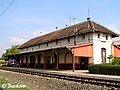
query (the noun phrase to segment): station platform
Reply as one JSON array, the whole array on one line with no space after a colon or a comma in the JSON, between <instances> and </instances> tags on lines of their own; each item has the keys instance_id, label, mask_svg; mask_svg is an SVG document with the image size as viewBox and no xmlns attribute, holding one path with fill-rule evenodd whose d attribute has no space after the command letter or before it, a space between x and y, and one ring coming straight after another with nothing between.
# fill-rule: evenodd
<instances>
[{"instance_id":1,"label":"station platform","mask_svg":"<svg viewBox=\"0 0 120 90\"><path fill-rule=\"evenodd\" d=\"M17 69L21 69L28 70L26 69L30 70L34 70L38 72L42 71L43 72L48 72L57 73L66 74L73 75L82 76L80 75L85 76L96 77L100 78L98 77L102 78L100 77L105 78L110 78L111 80L111 78L115 79L119 79L120 81L120 76L114 75L110 75L96 74L90 74L88 70L75 70L75 72L74 72L71 70L58 70L58 71L50 69L45 69L47 70L41 69L37 69L29 68L25 68L21 67L23 68L19 67L7 67L5 68Z\"/></svg>"},{"instance_id":2,"label":"station platform","mask_svg":"<svg viewBox=\"0 0 120 90\"><path fill-rule=\"evenodd\" d=\"M92 74L88 72L90 71L86 70L75 70L75 72L74 72L71 70L61 70L57 71L53 70L47 70L45 71L53 72L64 73L68 74L79 75L77 76L82 75L89 76L102 77L106 78L104 77L109 78L116 78L120 79L120 76L116 75L111 75L97 74Z\"/></svg>"}]
</instances>

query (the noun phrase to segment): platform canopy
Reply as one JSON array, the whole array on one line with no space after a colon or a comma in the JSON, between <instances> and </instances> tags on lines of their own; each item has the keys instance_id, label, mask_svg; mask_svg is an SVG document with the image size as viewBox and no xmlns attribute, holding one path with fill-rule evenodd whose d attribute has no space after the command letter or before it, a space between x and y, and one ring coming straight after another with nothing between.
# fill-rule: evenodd
<instances>
[{"instance_id":1,"label":"platform canopy","mask_svg":"<svg viewBox=\"0 0 120 90\"><path fill-rule=\"evenodd\" d=\"M93 43L88 43L90 44L85 44L74 46L67 46L67 48L71 49L69 48L73 49L74 54L73 52L74 56L85 57L93 57Z\"/></svg>"}]
</instances>

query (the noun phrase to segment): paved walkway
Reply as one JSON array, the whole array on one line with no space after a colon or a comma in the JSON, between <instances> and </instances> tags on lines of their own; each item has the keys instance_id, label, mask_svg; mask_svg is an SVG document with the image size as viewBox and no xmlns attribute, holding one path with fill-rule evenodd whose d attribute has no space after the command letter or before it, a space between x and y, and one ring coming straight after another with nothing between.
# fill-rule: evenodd
<instances>
[{"instance_id":1,"label":"paved walkway","mask_svg":"<svg viewBox=\"0 0 120 90\"><path fill-rule=\"evenodd\" d=\"M94 76L101 77L114 78L119 78L120 80L120 76L114 75L110 75L96 74L90 74L88 70L75 70L75 72L74 72L71 70L63 70L59 71L49 70L49 72L53 72L66 73L70 74L83 75Z\"/></svg>"}]
</instances>

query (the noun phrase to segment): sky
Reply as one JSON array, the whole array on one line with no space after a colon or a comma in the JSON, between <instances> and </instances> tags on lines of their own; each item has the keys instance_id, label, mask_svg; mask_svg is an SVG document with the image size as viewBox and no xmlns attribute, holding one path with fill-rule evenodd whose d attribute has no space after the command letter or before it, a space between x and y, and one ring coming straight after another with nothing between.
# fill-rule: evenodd
<instances>
[{"instance_id":1,"label":"sky","mask_svg":"<svg viewBox=\"0 0 120 90\"><path fill-rule=\"evenodd\" d=\"M62 28L66 27L65 26L65 25L69 25L70 21L70 17L75 18L76 18L74 22L76 23L85 21L88 16L88 8L89 10L89 16L91 19L92 20L116 32L120 32L120 0L15 0L9 8L6 7L14 0L0 0L0 56L9 48L13 45L19 44L20 45L30 39L47 33L55 30L55 27ZM73 23L73 21L71 18L71 23ZM8 9L5 10L5 7L6 8ZM5 11L3 14L4 9Z\"/></svg>"}]
</instances>

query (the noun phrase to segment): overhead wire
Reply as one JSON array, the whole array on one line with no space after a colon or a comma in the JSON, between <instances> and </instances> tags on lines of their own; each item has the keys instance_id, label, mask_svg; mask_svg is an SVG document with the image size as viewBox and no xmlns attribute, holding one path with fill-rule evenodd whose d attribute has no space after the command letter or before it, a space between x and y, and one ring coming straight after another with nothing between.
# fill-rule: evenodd
<instances>
[{"instance_id":1,"label":"overhead wire","mask_svg":"<svg viewBox=\"0 0 120 90\"><path fill-rule=\"evenodd\" d=\"M11 37L11 36L14 37L22 38L23 39L28 40L28 38L23 37L19 36L6 33L2 32L0 32L0 33Z\"/></svg>"},{"instance_id":2,"label":"overhead wire","mask_svg":"<svg viewBox=\"0 0 120 90\"><path fill-rule=\"evenodd\" d=\"M14 2L16 0L12 0L12 2L1 12L0 16L2 16L7 10Z\"/></svg>"},{"instance_id":3,"label":"overhead wire","mask_svg":"<svg viewBox=\"0 0 120 90\"><path fill-rule=\"evenodd\" d=\"M8 0L3 1L5 0L2 0L0 8L2 9L5 5L7 1Z\"/></svg>"},{"instance_id":4,"label":"overhead wire","mask_svg":"<svg viewBox=\"0 0 120 90\"><path fill-rule=\"evenodd\" d=\"M12 0L9 4L7 4L7 0L3 1L5 0L0 0L0 4L1 4L0 8L2 9L6 4L7 6L0 14L1 17L7 10L14 2L16 0ZM11 37L11 36L14 37L22 38L23 39L28 40L28 38L23 37L19 36L6 33L2 32L0 32L0 33Z\"/></svg>"}]
</instances>

